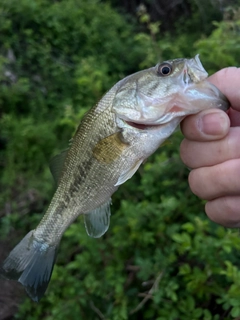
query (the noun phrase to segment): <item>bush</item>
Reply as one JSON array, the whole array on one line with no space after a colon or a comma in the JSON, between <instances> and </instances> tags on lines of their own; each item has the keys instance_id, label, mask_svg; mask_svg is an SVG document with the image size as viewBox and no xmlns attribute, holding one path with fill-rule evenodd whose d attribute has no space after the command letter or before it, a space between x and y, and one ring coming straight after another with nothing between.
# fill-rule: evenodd
<instances>
[{"instance_id":1,"label":"bush","mask_svg":"<svg viewBox=\"0 0 240 320\"><path fill-rule=\"evenodd\" d=\"M235 48L239 40L235 35L240 21L236 17L230 21L223 21L215 25L215 31L192 44L186 33L172 38L167 34L159 33L158 26L149 24L152 34L137 33L131 25L107 4L93 0L46 1L10 0L0 2L1 19L0 24L0 71L1 139L0 170L1 206L9 209L2 210L0 231L1 237L21 238L26 232L35 227L40 219L39 213L45 211L54 190L46 163L51 156L65 147L85 111L96 102L107 89L125 75L156 62L158 55L163 59L192 55L200 51L204 62L212 72L225 65L240 63ZM49 288L40 303L36 304L26 298L15 318L28 320L39 319L104 319L119 320L123 319L190 320L200 319L209 320L232 319L240 316L240 305L238 297L240 288L240 277L238 268L240 241L237 232L228 230L209 221L204 215L204 203L189 192L187 181L188 171L179 160L178 149L182 136L179 132L171 138L171 142L159 150L143 165L132 179L123 185L113 197L111 227L104 237L96 240L88 237L84 229L81 216L66 232L62 241L58 259ZM221 54L215 45L220 40L222 44ZM214 55L220 54L221 58L214 59ZM29 200L29 193L34 196Z\"/></svg>"}]
</instances>

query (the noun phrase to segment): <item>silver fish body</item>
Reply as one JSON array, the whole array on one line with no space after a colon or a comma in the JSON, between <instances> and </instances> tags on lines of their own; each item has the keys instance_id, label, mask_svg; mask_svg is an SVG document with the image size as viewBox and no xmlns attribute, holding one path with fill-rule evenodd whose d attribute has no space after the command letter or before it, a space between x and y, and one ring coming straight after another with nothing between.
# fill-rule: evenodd
<instances>
[{"instance_id":1,"label":"silver fish body","mask_svg":"<svg viewBox=\"0 0 240 320\"><path fill-rule=\"evenodd\" d=\"M178 59L166 61L146 70L141 71L127 77L120 81L110 89L95 107L88 112L81 123L73 139L69 150L54 158L52 167L58 186L48 209L40 223L35 230L30 231L25 237L11 252L1 267L1 273L4 277L17 280L24 285L25 289L33 300L38 301L44 293L50 279L56 255L58 245L65 230L80 214L84 214L86 231L91 237L99 237L107 231L110 221L110 210L111 196L121 184L133 176L143 161L157 149L174 131L182 119L189 114L193 114L205 109L218 108L225 110L229 107L228 101L216 87L206 81L207 75L197 55L194 59Z\"/></svg>"}]
</instances>

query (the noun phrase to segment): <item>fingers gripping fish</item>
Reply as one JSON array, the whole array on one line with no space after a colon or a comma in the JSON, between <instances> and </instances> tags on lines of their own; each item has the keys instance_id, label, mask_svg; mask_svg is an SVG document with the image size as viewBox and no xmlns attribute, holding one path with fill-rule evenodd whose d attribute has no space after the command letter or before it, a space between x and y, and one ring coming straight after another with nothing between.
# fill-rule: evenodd
<instances>
[{"instance_id":1,"label":"fingers gripping fish","mask_svg":"<svg viewBox=\"0 0 240 320\"><path fill-rule=\"evenodd\" d=\"M182 119L186 116L210 108L219 108L224 110L228 109L228 102L221 92L214 86L206 81L207 75L197 55L194 59L175 59L160 63L153 67L136 73L121 80L110 89L95 107L90 110L84 118L76 132L69 149L53 159L51 166L51 170L57 182L58 186L48 209L38 226L27 234L23 239L11 252L3 263L0 273L7 279L14 279L20 282L34 301L38 301L43 295L49 283L59 244L64 231L80 214L84 214L86 231L90 237L100 237L107 231L110 221L110 210L111 196L118 188L122 184L133 176L143 161L153 153L174 131Z\"/></svg>"}]
</instances>

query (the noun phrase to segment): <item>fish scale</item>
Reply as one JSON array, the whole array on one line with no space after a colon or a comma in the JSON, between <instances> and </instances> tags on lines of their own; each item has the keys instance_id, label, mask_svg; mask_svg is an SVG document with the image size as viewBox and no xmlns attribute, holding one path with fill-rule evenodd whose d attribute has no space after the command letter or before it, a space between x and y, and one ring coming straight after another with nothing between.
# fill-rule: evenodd
<instances>
[{"instance_id":1,"label":"fish scale","mask_svg":"<svg viewBox=\"0 0 240 320\"><path fill-rule=\"evenodd\" d=\"M94 108L90 110L84 117L73 138L69 149L54 157L51 163L50 167L58 186L48 209L36 229L29 232L23 239L10 253L1 266L0 272L5 278L19 281L33 300L38 301L46 291L56 258L57 252L62 235L67 228L79 215L83 214L86 231L89 236L97 238L103 235L109 229L111 196L117 190L119 186L132 177L142 163L171 135L184 117L208 108L220 108L224 111L229 107L229 103L220 91L206 80L207 74L200 61L198 56L192 59L175 59L166 61L148 69L140 71L121 80L110 89Z\"/></svg>"}]
</instances>

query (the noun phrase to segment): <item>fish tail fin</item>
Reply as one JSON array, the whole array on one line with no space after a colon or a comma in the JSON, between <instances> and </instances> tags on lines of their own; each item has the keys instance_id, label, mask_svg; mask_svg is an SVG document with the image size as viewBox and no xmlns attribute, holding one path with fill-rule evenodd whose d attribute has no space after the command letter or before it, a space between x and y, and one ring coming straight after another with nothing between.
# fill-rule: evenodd
<instances>
[{"instance_id":1,"label":"fish tail fin","mask_svg":"<svg viewBox=\"0 0 240 320\"><path fill-rule=\"evenodd\" d=\"M57 246L51 246L45 243L37 241L34 236L32 231L30 231L15 248L11 251L9 255L3 263L0 269L0 274L5 278L9 279L16 280L22 284L30 297L31 297L33 301L39 301L44 294L47 288L48 284L50 280L57 253Z\"/></svg>"}]
</instances>

